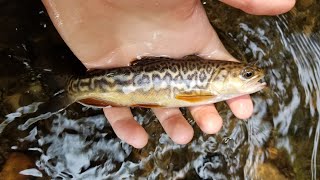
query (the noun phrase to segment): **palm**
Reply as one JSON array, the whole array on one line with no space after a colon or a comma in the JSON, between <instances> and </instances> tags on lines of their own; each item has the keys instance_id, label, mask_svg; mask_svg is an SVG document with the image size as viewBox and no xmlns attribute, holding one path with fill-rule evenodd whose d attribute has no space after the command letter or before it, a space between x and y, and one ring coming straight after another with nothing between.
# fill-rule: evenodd
<instances>
[{"instance_id":1,"label":"palm","mask_svg":"<svg viewBox=\"0 0 320 180\"><path fill-rule=\"evenodd\" d=\"M156 55L166 55L172 57L179 57L191 54L198 54L213 59L234 60L226 51L208 21L200 1L196 0L153 0L149 1L141 0L126 1L122 0L117 1L97 0L88 1L84 0L71 1L57 0L53 1L47 0L43 0L52 19L60 34L75 54L84 64L88 68L107 68L127 65L138 56ZM143 147L147 141L147 135L143 128L134 120L130 111L128 108L110 108L104 110L107 117L116 134L122 139L136 147ZM179 109L153 109L156 115L167 133L175 142L183 144L189 142L193 135L193 131L190 125L186 122ZM190 108L192 115L199 126L205 133L215 133L221 128L222 120L215 108L213 104L204 106ZM233 99L228 102L232 111L240 118L246 118L250 116L252 112L252 103L248 95L237 99Z\"/></svg>"}]
</instances>

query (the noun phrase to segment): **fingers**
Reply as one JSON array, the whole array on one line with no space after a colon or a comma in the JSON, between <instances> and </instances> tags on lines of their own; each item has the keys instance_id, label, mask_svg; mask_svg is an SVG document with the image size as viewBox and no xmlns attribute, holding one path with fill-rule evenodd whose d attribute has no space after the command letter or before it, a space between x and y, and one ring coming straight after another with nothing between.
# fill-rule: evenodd
<instances>
[{"instance_id":1,"label":"fingers","mask_svg":"<svg viewBox=\"0 0 320 180\"><path fill-rule=\"evenodd\" d=\"M243 96L238 97L228 100L227 101L227 102L230 108L236 117L240 119L246 119L250 117L252 115L253 111L253 104L251 99L249 95L245 95Z\"/></svg>"},{"instance_id":2,"label":"fingers","mask_svg":"<svg viewBox=\"0 0 320 180\"><path fill-rule=\"evenodd\" d=\"M133 116L129 108L121 107L113 107L111 108L105 108L103 109L106 116L109 122L117 136L122 140L135 147L136 148L140 148L144 147L147 143L148 139L148 135L138 122L134 120Z\"/></svg>"},{"instance_id":3,"label":"fingers","mask_svg":"<svg viewBox=\"0 0 320 180\"><path fill-rule=\"evenodd\" d=\"M191 107L189 109L198 126L199 126L202 131L208 134L214 134L218 132L221 128L223 124L223 121L221 117L213 104L209 104L211 105L206 105ZM252 114L253 110L253 104L251 99L249 95L245 95L239 97L228 100L227 102L230 108L236 117L240 119L245 119L249 118Z\"/></svg>"},{"instance_id":4,"label":"fingers","mask_svg":"<svg viewBox=\"0 0 320 180\"><path fill-rule=\"evenodd\" d=\"M134 119L129 108L118 108L115 107L111 108L105 108L104 110L105 114L111 125L114 131L119 138L137 148L141 148L145 146L148 140L148 135L145 131ZM188 123L183 116L179 109L173 108L168 109L152 109L166 132L173 141L179 144L185 144L191 141L193 134L193 129ZM200 129L204 132L208 134L213 134L218 132L222 128L223 121L216 109L213 105L205 105L201 106L189 107L191 113ZM239 97L227 101L235 116L241 119L246 119L250 117L253 111L253 104L251 100L249 95Z\"/></svg>"},{"instance_id":5,"label":"fingers","mask_svg":"<svg viewBox=\"0 0 320 180\"><path fill-rule=\"evenodd\" d=\"M154 108L153 110L156 116L163 127L165 131L174 142L180 144L185 144L191 141L191 140L193 136L193 129L183 116L179 109L177 108L169 108L165 109L159 108Z\"/></svg>"},{"instance_id":6,"label":"fingers","mask_svg":"<svg viewBox=\"0 0 320 180\"><path fill-rule=\"evenodd\" d=\"M220 0L223 2L227 4L251 14L262 15L275 15L279 14L284 13L292 9L295 4L295 0Z\"/></svg>"},{"instance_id":7,"label":"fingers","mask_svg":"<svg viewBox=\"0 0 320 180\"><path fill-rule=\"evenodd\" d=\"M209 104L211 105L206 105L191 107L189 109L197 124L203 132L204 132L208 134L212 134L216 133L221 129L223 122L218 112L213 104Z\"/></svg>"}]
</instances>

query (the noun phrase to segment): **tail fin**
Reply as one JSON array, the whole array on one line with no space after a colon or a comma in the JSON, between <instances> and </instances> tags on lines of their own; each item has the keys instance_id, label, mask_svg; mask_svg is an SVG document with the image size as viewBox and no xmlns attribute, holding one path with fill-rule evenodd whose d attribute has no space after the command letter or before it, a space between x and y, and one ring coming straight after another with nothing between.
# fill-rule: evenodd
<instances>
[{"instance_id":1,"label":"tail fin","mask_svg":"<svg viewBox=\"0 0 320 180\"><path fill-rule=\"evenodd\" d=\"M68 95L65 91L61 92L62 93L57 94L48 101L39 105L36 111L23 117L23 119L27 119L27 121L23 124L19 125L19 129L22 130L26 130L31 125L40 120L49 118L50 117L53 115L58 113L66 108L71 104L73 103L73 101Z\"/></svg>"},{"instance_id":2,"label":"tail fin","mask_svg":"<svg viewBox=\"0 0 320 180\"><path fill-rule=\"evenodd\" d=\"M18 120L26 121L22 124L18 126L19 130L25 130L27 129L33 124L40 120L46 119L59 112L63 110L75 101L68 96L68 92L63 91L53 96L49 101L42 103L34 103L30 105L23 107L19 108L15 113L8 114L6 120L0 124L0 135L4 129L7 125L13 121Z\"/></svg>"}]
</instances>

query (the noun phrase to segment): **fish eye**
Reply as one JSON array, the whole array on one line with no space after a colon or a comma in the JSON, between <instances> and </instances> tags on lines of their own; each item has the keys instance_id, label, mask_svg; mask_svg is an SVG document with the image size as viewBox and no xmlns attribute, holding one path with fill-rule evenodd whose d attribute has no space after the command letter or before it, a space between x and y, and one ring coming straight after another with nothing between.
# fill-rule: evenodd
<instances>
[{"instance_id":1,"label":"fish eye","mask_svg":"<svg viewBox=\"0 0 320 180\"><path fill-rule=\"evenodd\" d=\"M248 79L249 79L254 76L254 72L253 69L249 68L245 68L242 72L241 74L243 78Z\"/></svg>"}]
</instances>

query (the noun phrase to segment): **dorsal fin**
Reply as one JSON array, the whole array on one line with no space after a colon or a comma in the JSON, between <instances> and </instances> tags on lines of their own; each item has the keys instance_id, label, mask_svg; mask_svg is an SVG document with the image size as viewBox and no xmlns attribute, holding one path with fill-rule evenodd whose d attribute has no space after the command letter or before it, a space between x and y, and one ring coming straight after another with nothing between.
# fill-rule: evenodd
<instances>
[{"instance_id":1,"label":"dorsal fin","mask_svg":"<svg viewBox=\"0 0 320 180\"><path fill-rule=\"evenodd\" d=\"M189 60L202 60L205 58L200 58L202 57L195 55L197 54L192 54L184 56L183 55L182 59Z\"/></svg>"},{"instance_id":2,"label":"dorsal fin","mask_svg":"<svg viewBox=\"0 0 320 180\"><path fill-rule=\"evenodd\" d=\"M195 54L190 54L192 55L187 55L181 58L172 58L164 56L147 56L140 58L142 59L137 59L131 62L130 65L132 66L141 65L145 65L158 62L161 61L169 61L174 59L191 60L202 60L204 59L200 57Z\"/></svg>"},{"instance_id":3,"label":"dorsal fin","mask_svg":"<svg viewBox=\"0 0 320 180\"><path fill-rule=\"evenodd\" d=\"M132 66L141 65L145 65L161 61L172 60L172 58L160 56L158 57L147 56L143 57L141 59L137 59L131 62L130 65Z\"/></svg>"}]
</instances>

